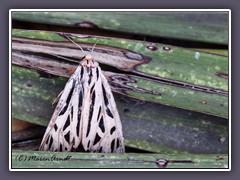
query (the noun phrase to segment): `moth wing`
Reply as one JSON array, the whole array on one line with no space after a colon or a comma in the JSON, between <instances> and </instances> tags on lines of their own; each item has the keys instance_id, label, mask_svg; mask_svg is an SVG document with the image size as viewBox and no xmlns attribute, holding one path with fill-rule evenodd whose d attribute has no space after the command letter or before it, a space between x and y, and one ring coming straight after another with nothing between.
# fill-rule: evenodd
<instances>
[{"instance_id":1,"label":"moth wing","mask_svg":"<svg viewBox=\"0 0 240 180\"><path fill-rule=\"evenodd\" d=\"M92 109L92 115L81 118L91 117L87 122L89 123L83 125L83 129L87 130L83 134L83 145L87 150L95 152L125 152L124 144L124 140L122 131L122 127L120 119L112 92L107 80L101 71L100 66L94 69L92 75L95 83L92 86L90 91L91 101L95 101L89 104L89 109L91 114L91 107ZM83 103L87 104L88 102Z\"/></svg>"},{"instance_id":2,"label":"moth wing","mask_svg":"<svg viewBox=\"0 0 240 180\"><path fill-rule=\"evenodd\" d=\"M78 120L78 114L81 113L79 108L79 100L82 95L82 87L80 82L79 84L80 78L79 80L82 69L79 65L74 74L70 78L66 84L51 119L44 135L43 139L39 148L40 150L61 151L71 151L72 147L77 147L80 142L80 138L77 132L80 128L80 121L73 121L74 118Z\"/></svg>"}]
</instances>

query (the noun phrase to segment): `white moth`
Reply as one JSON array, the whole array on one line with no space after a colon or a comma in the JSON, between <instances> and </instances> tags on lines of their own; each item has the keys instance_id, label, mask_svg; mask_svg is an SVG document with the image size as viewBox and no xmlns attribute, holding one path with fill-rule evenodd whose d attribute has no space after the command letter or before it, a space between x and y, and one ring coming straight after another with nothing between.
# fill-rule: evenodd
<instances>
[{"instance_id":1,"label":"white moth","mask_svg":"<svg viewBox=\"0 0 240 180\"><path fill-rule=\"evenodd\" d=\"M109 153L114 152L118 153L125 152L124 141L121 122L114 98L109 85L97 62L95 62L91 55L85 55L77 68L66 84L44 135L39 150L50 151L75 151L98 152ZM80 48L75 42L69 39Z\"/></svg>"}]
</instances>

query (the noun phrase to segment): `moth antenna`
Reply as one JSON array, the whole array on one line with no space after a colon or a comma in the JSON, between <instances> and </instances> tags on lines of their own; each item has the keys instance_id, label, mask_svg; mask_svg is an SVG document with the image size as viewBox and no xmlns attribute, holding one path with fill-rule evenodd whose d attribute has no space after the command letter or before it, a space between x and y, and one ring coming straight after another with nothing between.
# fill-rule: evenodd
<instances>
[{"instance_id":1,"label":"moth antenna","mask_svg":"<svg viewBox=\"0 0 240 180\"><path fill-rule=\"evenodd\" d=\"M67 61L76 63L78 61L70 59L62 56L60 55L56 55L52 54L52 56L62 59L67 60Z\"/></svg>"},{"instance_id":2,"label":"moth antenna","mask_svg":"<svg viewBox=\"0 0 240 180\"><path fill-rule=\"evenodd\" d=\"M96 43L94 45L91 51L91 55L95 47L99 41L99 38Z\"/></svg>"},{"instance_id":3,"label":"moth antenna","mask_svg":"<svg viewBox=\"0 0 240 180\"><path fill-rule=\"evenodd\" d=\"M86 55L84 51L81 46L80 46L70 38L68 36L64 36L67 37L68 41L69 40L74 44L80 49L81 49L81 50L83 53L85 57Z\"/></svg>"}]
</instances>

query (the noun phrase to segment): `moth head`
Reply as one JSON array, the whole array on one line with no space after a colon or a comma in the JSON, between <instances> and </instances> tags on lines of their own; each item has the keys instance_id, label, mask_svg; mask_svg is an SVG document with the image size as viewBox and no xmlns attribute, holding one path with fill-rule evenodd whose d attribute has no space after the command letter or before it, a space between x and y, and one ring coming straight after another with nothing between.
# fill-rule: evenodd
<instances>
[{"instance_id":1,"label":"moth head","mask_svg":"<svg viewBox=\"0 0 240 180\"><path fill-rule=\"evenodd\" d=\"M87 55L82 59L85 60L89 60L87 61L93 60L92 56L91 55Z\"/></svg>"}]
</instances>

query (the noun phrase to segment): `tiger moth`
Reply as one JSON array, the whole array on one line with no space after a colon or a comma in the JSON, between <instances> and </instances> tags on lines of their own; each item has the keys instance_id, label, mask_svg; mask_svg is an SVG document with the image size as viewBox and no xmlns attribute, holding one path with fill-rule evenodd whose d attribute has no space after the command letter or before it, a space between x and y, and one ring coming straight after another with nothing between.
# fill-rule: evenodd
<instances>
[{"instance_id":1,"label":"tiger moth","mask_svg":"<svg viewBox=\"0 0 240 180\"><path fill-rule=\"evenodd\" d=\"M121 122L114 98L110 86L101 69L98 63L93 59L91 55L87 55L82 58L82 60L66 84L61 94L58 102L47 128L41 143L39 150L48 151L78 151L91 152L114 153L121 153L125 152L124 141ZM74 41L69 39L75 44L83 51L81 47L77 45Z\"/></svg>"}]
</instances>

